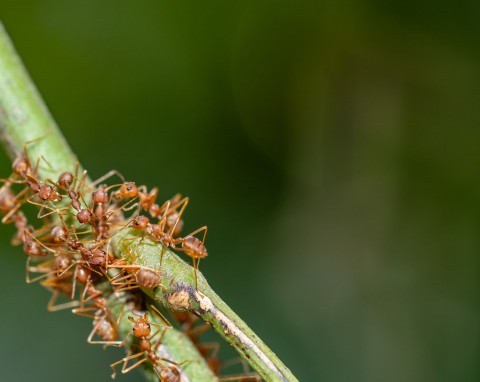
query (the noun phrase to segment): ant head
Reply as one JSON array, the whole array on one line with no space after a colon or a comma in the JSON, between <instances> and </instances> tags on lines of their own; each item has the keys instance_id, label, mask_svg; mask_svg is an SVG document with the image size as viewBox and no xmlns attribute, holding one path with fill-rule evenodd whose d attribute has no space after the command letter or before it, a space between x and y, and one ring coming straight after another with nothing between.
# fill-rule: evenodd
<instances>
[{"instance_id":1,"label":"ant head","mask_svg":"<svg viewBox=\"0 0 480 382\"><path fill-rule=\"evenodd\" d=\"M145 230L148 226L150 222L150 219L146 216L142 215L138 215L133 221L131 225L134 229L143 230Z\"/></svg>"},{"instance_id":2,"label":"ant head","mask_svg":"<svg viewBox=\"0 0 480 382\"><path fill-rule=\"evenodd\" d=\"M50 186L45 184L41 186L38 194L41 200L42 199L44 201L49 200L52 195L53 191L53 188Z\"/></svg>"},{"instance_id":3,"label":"ant head","mask_svg":"<svg viewBox=\"0 0 480 382\"><path fill-rule=\"evenodd\" d=\"M24 245L23 248L25 253L29 256L42 256L46 254L44 248L38 243L34 241L31 241L27 240Z\"/></svg>"},{"instance_id":4,"label":"ant head","mask_svg":"<svg viewBox=\"0 0 480 382\"><path fill-rule=\"evenodd\" d=\"M50 186L46 184L43 184L40 188L38 192L38 194L41 200L45 201L49 200L50 201L57 202L62 200L62 196L57 192Z\"/></svg>"},{"instance_id":5,"label":"ant head","mask_svg":"<svg viewBox=\"0 0 480 382\"><path fill-rule=\"evenodd\" d=\"M134 182L125 182L119 189L115 194L117 197L122 198L132 198L138 196L138 189Z\"/></svg>"},{"instance_id":6,"label":"ant head","mask_svg":"<svg viewBox=\"0 0 480 382\"><path fill-rule=\"evenodd\" d=\"M148 320L148 313L144 313L146 314L142 317L140 317L136 320L134 320L133 333L135 337L146 337L150 334L151 330L149 321Z\"/></svg>"}]
</instances>

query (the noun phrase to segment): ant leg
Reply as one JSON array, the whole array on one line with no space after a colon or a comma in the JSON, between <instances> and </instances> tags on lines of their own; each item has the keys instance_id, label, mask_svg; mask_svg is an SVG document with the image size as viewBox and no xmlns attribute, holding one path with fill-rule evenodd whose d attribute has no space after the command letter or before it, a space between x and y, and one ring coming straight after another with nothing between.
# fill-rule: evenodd
<instances>
[{"instance_id":1,"label":"ant leg","mask_svg":"<svg viewBox=\"0 0 480 382\"><path fill-rule=\"evenodd\" d=\"M77 265L74 272L73 276L72 289L71 297L73 300L75 295L77 282L78 268L78 263Z\"/></svg>"},{"instance_id":2,"label":"ant leg","mask_svg":"<svg viewBox=\"0 0 480 382\"><path fill-rule=\"evenodd\" d=\"M95 313L98 309L96 307L92 306L90 307L73 309L72 312L72 313L83 316L89 318L94 318L96 317L95 314L87 313L90 312L95 311ZM74 301L77 302L79 301Z\"/></svg>"},{"instance_id":3,"label":"ant leg","mask_svg":"<svg viewBox=\"0 0 480 382\"><path fill-rule=\"evenodd\" d=\"M83 307L85 303L86 303L96 298L102 294L102 292L98 290L94 293L86 297L86 295L89 289L90 285L92 285L92 281L91 281L90 277L89 277L83 291L80 301L80 305ZM95 309L97 308L93 307L91 307Z\"/></svg>"},{"instance_id":4,"label":"ant leg","mask_svg":"<svg viewBox=\"0 0 480 382\"><path fill-rule=\"evenodd\" d=\"M1 222L4 224L8 224L13 222L13 220L9 220L19 209L22 205L21 203L17 203L15 207L12 209L2 218Z\"/></svg>"},{"instance_id":5,"label":"ant leg","mask_svg":"<svg viewBox=\"0 0 480 382\"><path fill-rule=\"evenodd\" d=\"M36 266L30 266L30 263L32 259L33 258L29 256L27 259L26 264L26 283L28 284L33 283L44 278L46 278L56 272L55 270L51 270L51 266L53 264L53 260L52 259L45 261L41 263ZM34 273L32 272L38 273L42 273L42 274L36 277L32 278L30 278L30 273ZM44 268L41 266L45 265L45 267ZM50 265L50 267L46 265L46 264Z\"/></svg>"},{"instance_id":6,"label":"ant leg","mask_svg":"<svg viewBox=\"0 0 480 382\"><path fill-rule=\"evenodd\" d=\"M192 265L194 269L194 273L196 289L198 292L198 280L197 275L198 265L200 261L200 259L197 259L194 257L189 256L192 258ZM175 247L174 249L178 252L185 252L185 249Z\"/></svg>"},{"instance_id":7,"label":"ant leg","mask_svg":"<svg viewBox=\"0 0 480 382\"><path fill-rule=\"evenodd\" d=\"M104 175L99 178L92 183L95 186L109 178L115 175L116 175L121 179L123 183L125 182L125 178L124 177L119 171L115 170L111 170Z\"/></svg>"},{"instance_id":8,"label":"ant leg","mask_svg":"<svg viewBox=\"0 0 480 382\"><path fill-rule=\"evenodd\" d=\"M119 292L126 291L139 288L139 286L136 282L134 275L130 274L126 274L128 275L121 277L121 278L111 282L112 286L119 286L115 288L115 292Z\"/></svg>"},{"instance_id":9,"label":"ant leg","mask_svg":"<svg viewBox=\"0 0 480 382\"><path fill-rule=\"evenodd\" d=\"M233 381L244 382L259 382L261 381L261 377L257 375L253 374L249 375L235 375L223 377L220 377L219 380L221 382Z\"/></svg>"},{"instance_id":10,"label":"ant leg","mask_svg":"<svg viewBox=\"0 0 480 382\"><path fill-rule=\"evenodd\" d=\"M23 145L23 149L25 156L25 158L30 168L31 168L31 162L30 157L28 153L27 146L46 137L46 135L43 135L41 136L25 142ZM35 174L39 173L38 172L38 168L36 168L36 170ZM38 163L37 164L38 166Z\"/></svg>"},{"instance_id":11,"label":"ant leg","mask_svg":"<svg viewBox=\"0 0 480 382\"><path fill-rule=\"evenodd\" d=\"M195 283L195 287L198 292L198 281L197 272L198 264L200 260L199 258L197 263L195 258L192 258L193 267L194 269Z\"/></svg>"},{"instance_id":12,"label":"ant leg","mask_svg":"<svg viewBox=\"0 0 480 382\"><path fill-rule=\"evenodd\" d=\"M156 341L152 347L153 350L156 351L162 340L165 334L168 329L169 328L164 328L160 336ZM158 333L157 331L156 335Z\"/></svg>"},{"instance_id":13,"label":"ant leg","mask_svg":"<svg viewBox=\"0 0 480 382\"><path fill-rule=\"evenodd\" d=\"M50 207L45 204L37 203L32 200L35 195L33 195L27 199L27 203L34 205L41 207L41 208L38 214L37 213L37 218L41 219L50 215L56 212L58 216L62 215L60 212L64 210L69 210L69 207L63 207L59 209L55 207ZM50 212L42 214L42 213L44 209L50 210Z\"/></svg>"},{"instance_id":14,"label":"ant leg","mask_svg":"<svg viewBox=\"0 0 480 382\"><path fill-rule=\"evenodd\" d=\"M124 366L128 361L128 360L137 358L143 355L145 353L141 352L134 355L130 355L127 357L123 358L120 360L110 365L113 371L113 373L110 377L115 378L116 374L116 370L115 367L120 364L124 362ZM144 362L147 360L146 358L142 361ZM124 373L123 370L124 369L122 366L122 373Z\"/></svg>"},{"instance_id":15,"label":"ant leg","mask_svg":"<svg viewBox=\"0 0 480 382\"><path fill-rule=\"evenodd\" d=\"M228 375L223 377L219 377L219 381L224 382L228 381L251 382L257 382L261 381L261 377L255 373L250 370L247 363L241 358L238 357L234 359L227 361L222 364L221 368L227 368L240 362L242 363L243 369L243 374ZM205 344L206 348L209 344ZM212 356L216 357L215 356L212 352ZM219 343L216 343L218 346L219 348Z\"/></svg>"},{"instance_id":16,"label":"ant leg","mask_svg":"<svg viewBox=\"0 0 480 382\"><path fill-rule=\"evenodd\" d=\"M162 250L160 256L160 262L159 266L160 270L162 269L163 259L164 254L165 252L166 246L164 245L162 245Z\"/></svg>"},{"instance_id":17,"label":"ant leg","mask_svg":"<svg viewBox=\"0 0 480 382\"><path fill-rule=\"evenodd\" d=\"M132 332L130 330L129 332L122 341L120 341L118 345L116 345L114 346L123 347L124 344L129 337Z\"/></svg>"},{"instance_id":18,"label":"ant leg","mask_svg":"<svg viewBox=\"0 0 480 382\"><path fill-rule=\"evenodd\" d=\"M181 206L182 206L179 212L176 220L173 226L170 228L169 233L172 236L175 231L175 229L183 214L186 207L187 207L189 200L189 198L187 197L183 198L178 204L174 206L176 208L171 207L171 209L175 209L175 210ZM169 211L167 210L164 212L166 213Z\"/></svg>"},{"instance_id":19,"label":"ant leg","mask_svg":"<svg viewBox=\"0 0 480 382\"><path fill-rule=\"evenodd\" d=\"M159 191L157 187L154 187L148 194L148 199L149 199L151 204L153 205L156 201L158 196L158 191ZM145 193L146 191L146 187L144 186L142 187L145 187Z\"/></svg>"},{"instance_id":20,"label":"ant leg","mask_svg":"<svg viewBox=\"0 0 480 382\"><path fill-rule=\"evenodd\" d=\"M75 166L75 171L72 185L71 186L74 190L75 188L78 177L78 173L80 166L80 164L78 160L77 159Z\"/></svg>"},{"instance_id":21,"label":"ant leg","mask_svg":"<svg viewBox=\"0 0 480 382\"><path fill-rule=\"evenodd\" d=\"M210 329L211 329L211 326L205 322L201 323L203 324L197 326L196 328L192 328L186 331L185 334L190 337L190 336L194 337L198 337ZM214 344L218 345L218 343L214 343Z\"/></svg>"},{"instance_id":22,"label":"ant leg","mask_svg":"<svg viewBox=\"0 0 480 382\"><path fill-rule=\"evenodd\" d=\"M121 225L121 228L116 231L109 236L110 239L114 236L118 234L124 230L125 229L130 228L129 224L133 221L131 220L126 223ZM138 238L135 237L133 238L127 238L130 239L132 241ZM128 239L126 238L122 240L122 243ZM117 224L116 226L120 225L121 224ZM110 216L106 219L108 220L108 219Z\"/></svg>"},{"instance_id":23,"label":"ant leg","mask_svg":"<svg viewBox=\"0 0 480 382\"><path fill-rule=\"evenodd\" d=\"M204 244L206 237L208 229L208 227L206 226L204 226L200 228L185 236L185 237L192 236L193 236L203 231L204 231L204 234L202 240L202 244Z\"/></svg>"},{"instance_id":24,"label":"ant leg","mask_svg":"<svg viewBox=\"0 0 480 382\"><path fill-rule=\"evenodd\" d=\"M130 261L134 263L135 259L131 252L129 248L129 246L125 245L126 240L131 242L130 244L138 238L134 237L132 238L125 238L121 241L121 245L124 250L127 254L129 258Z\"/></svg>"},{"instance_id":25,"label":"ant leg","mask_svg":"<svg viewBox=\"0 0 480 382\"><path fill-rule=\"evenodd\" d=\"M72 291L71 298L73 299L75 295L77 282L77 278L79 266L79 264L83 261L75 260L69 267L63 271L62 272L59 276L61 276L68 271L71 267L76 266L75 271L73 276L72 287ZM84 303L90 300L90 298L85 300L85 297L87 289L85 286L83 293L82 294L80 306L81 304L82 308ZM103 275L97 271L93 269L88 264L83 266L91 271L96 273L101 276ZM101 294L101 292L96 294L91 298L94 298ZM90 275L87 281L87 286L90 281Z\"/></svg>"},{"instance_id":26,"label":"ant leg","mask_svg":"<svg viewBox=\"0 0 480 382\"><path fill-rule=\"evenodd\" d=\"M150 308L153 315L154 315L161 321L166 325L163 326L169 329L172 329L173 327L166 317L153 305L150 305Z\"/></svg>"},{"instance_id":27,"label":"ant leg","mask_svg":"<svg viewBox=\"0 0 480 382\"><path fill-rule=\"evenodd\" d=\"M170 200L173 205L177 204L182 198L182 195L179 193L178 193L174 195Z\"/></svg>"},{"instance_id":28,"label":"ant leg","mask_svg":"<svg viewBox=\"0 0 480 382\"><path fill-rule=\"evenodd\" d=\"M26 187L18 194L13 198L13 203L14 201L15 205L2 219L2 223L7 224L8 224L14 221L13 220L9 220L11 216L15 214L18 210L25 202L28 199L20 200L24 195L28 193L29 189L30 188ZM0 193L5 192L5 191L0 190Z\"/></svg>"},{"instance_id":29,"label":"ant leg","mask_svg":"<svg viewBox=\"0 0 480 382\"><path fill-rule=\"evenodd\" d=\"M136 208L139 204L138 202L131 205L132 206L127 206L130 204L134 202L138 197L135 197L131 199L130 200L120 207L118 208L121 210L125 212L127 212L131 210ZM114 212L116 212L115 210Z\"/></svg>"},{"instance_id":30,"label":"ant leg","mask_svg":"<svg viewBox=\"0 0 480 382\"><path fill-rule=\"evenodd\" d=\"M78 301L73 301L66 303L55 305L56 301L58 298L60 294L57 290L52 293L52 297L51 297L47 306L47 310L50 312L58 311L60 310L72 308L78 306Z\"/></svg>"},{"instance_id":31,"label":"ant leg","mask_svg":"<svg viewBox=\"0 0 480 382\"><path fill-rule=\"evenodd\" d=\"M53 167L51 163L42 155L41 154L39 160L43 160L46 163L50 170L55 171L57 171L57 169Z\"/></svg>"},{"instance_id":32,"label":"ant leg","mask_svg":"<svg viewBox=\"0 0 480 382\"><path fill-rule=\"evenodd\" d=\"M127 368L128 362L128 361L132 359L137 358L140 356L144 355L144 353L142 351L141 353L137 353L137 355L133 355L125 358L123 359L124 363L122 369L122 374L125 374L134 369L148 360L149 359L145 358L128 367Z\"/></svg>"},{"instance_id":33,"label":"ant leg","mask_svg":"<svg viewBox=\"0 0 480 382\"><path fill-rule=\"evenodd\" d=\"M25 156L26 161L29 167L31 168L31 163L27 148L27 146L28 144L34 142L32 141L28 141L23 144L23 149ZM38 138L36 139L41 139L39 138ZM38 169L35 170L38 171Z\"/></svg>"},{"instance_id":34,"label":"ant leg","mask_svg":"<svg viewBox=\"0 0 480 382\"><path fill-rule=\"evenodd\" d=\"M146 234L146 230L143 230L141 239L135 244L134 245L134 250L142 243L145 238Z\"/></svg>"},{"instance_id":35,"label":"ant leg","mask_svg":"<svg viewBox=\"0 0 480 382\"><path fill-rule=\"evenodd\" d=\"M107 220L118 212L121 211L127 212L133 209L134 209L138 206L138 202L134 203L138 198L138 196L135 196L121 206L120 206L116 209L108 211L107 209L106 213L101 217L105 217L105 220ZM132 204L133 202L133 205L129 205Z\"/></svg>"}]
</instances>

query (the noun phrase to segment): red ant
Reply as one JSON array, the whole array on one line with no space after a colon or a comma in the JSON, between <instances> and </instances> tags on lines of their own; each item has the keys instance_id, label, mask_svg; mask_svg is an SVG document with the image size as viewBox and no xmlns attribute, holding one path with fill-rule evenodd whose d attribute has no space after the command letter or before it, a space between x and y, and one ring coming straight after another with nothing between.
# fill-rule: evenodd
<instances>
[{"instance_id":1,"label":"red ant","mask_svg":"<svg viewBox=\"0 0 480 382\"><path fill-rule=\"evenodd\" d=\"M120 346L122 346L131 334L140 339L140 344L141 351L135 354L126 357L110 365L113 371L112 378L115 378L116 374L115 366L123 364L121 372L124 374L134 369L145 362L149 361L153 364L153 369L162 382L180 382L181 376L178 367L188 362L187 360L180 363L175 362L163 357L159 357L156 352L167 330L172 328L167 319L153 306L151 306L152 311L163 324L163 331L159 337L152 346L152 340L161 330L161 326L150 321L147 313L140 315L132 311L132 313L139 318L127 317L134 324L132 331L125 337ZM128 366L130 360L142 357L145 357L132 365ZM155 326L157 329L156 333L151 334L151 326ZM171 365L166 366L160 362L163 361Z\"/></svg>"},{"instance_id":2,"label":"red ant","mask_svg":"<svg viewBox=\"0 0 480 382\"><path fill-rule=\"evenodd\" d=\"M8 188L12 183L24 184L28 185L12 200L11 195L2 195L8 198L15 203L15 206L10 206L10 211L2 220L3 223L7 222L9 217L19 208L24 201L18 202L17 201L30 190L34 194L38 194L42 200L58 201L61 200L61 196L49 186L39 181L36 177L38 173L41 158L42 159L51 167L51 166L42 155L38 160L36 165L33 169L27 149L27 145L39 139L35 139L35 140L27 142L23 145L23 149L24 153L17 156L12 165L13 176L7 179L0 180L1 181L6 182L0 191L1 194L5 188ZM15 179L15 176L22 178L20 179Z\"/></svg>"},{"instance_id":3,"label":"red ant","mask_svg":"<svg viewBox=\"0 0 480 382\"><path fill-rule=\"evenodd\" d=\"M107 304L106 299L102 296L102 292L96 288L89 277L89 274L84 267L78 272L77 276L81 281L85 281L86 286L80 300L81 307L72 310L73 313L95 319L94 320L92 330L87 338L87 342L91 344L102 344L106 346L121 346L122 342L120 341L116 341L118 333L118 325L122 317L121 313L116 321ZM84 304L92 299L94 303L84 308ZM102 340L94 340L93 338L96 333Z\"/></svg>"},{"instance_id":4,"label":"red ant","mask_svg":"<svg viewBox=\"0 0 480 382\"><path fill-rule=\"evenodd\" d=\"M149 212L152 217L159 218L163 215L166 219L166 226L169 230L173 225L176 225L173 235L177 236L181 231L183 227L183 219L178 218L179 212L176 210L181 206L186 206L188 203L188 198L182 198L180 194L176 194L173 198L166 202L161 206L155 203L158 196L158 188L154 187L148 194L146 186L140 186L138 189L139 205L141 209Z\"/></svg>"},{"instance_id":5,"label":"red ant","mask_svg":"<svg viewBox=\"0 0 480 382\"><path fill-rule=\"evenodd\" d=\"M143 240L149 227L150 233L154 238L165 246L169 246L178 251L183 252L192 259L194 270L196 288L198 291L198 285L197 270L200 259L205 258L208 254L204 243L208 228L204 226L184 237L178 238L172 237L178 222L181 218L188 202L188 198L184 198L178 205L182 205L175 222L167 232L165 232L166 228L167 214L170 208L166 208L164 214L158 224L151 224L148 216L140 215L135 218L131 224L131 227L143 231L142 239L137 243L137 247ZM201 240L193 236L204 231L203 239ZM164 249L162 249L160 261L160 267L163 260ZM182 247L175 247L180 244ZM166 203L169 205L169 201Z\"/></svg>"}]
</instances>

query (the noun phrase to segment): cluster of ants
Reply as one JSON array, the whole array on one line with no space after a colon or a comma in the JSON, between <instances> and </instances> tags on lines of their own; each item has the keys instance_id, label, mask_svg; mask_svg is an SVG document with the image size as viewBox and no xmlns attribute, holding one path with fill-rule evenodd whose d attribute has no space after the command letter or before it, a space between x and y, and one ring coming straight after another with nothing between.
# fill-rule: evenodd
<instances>
[{"instance_id":1,"label":"cluster of ants","mask_svg":"<svg viewBox=\"0 0 480 382\"><path fill-rule=\"evenodd\" d=\"M178 382L182 380L181 366L190 363L189 359L178 362L159 355L159 349L166 331L173 327L159 310L152 305L148 308L160 324L152 322L147 313L137 313L146 308L145 300L137 288L155 288L162 286L160 274L163 255L162 251L159 271L135 264L135 259L127 249L127 256L131 258L115 258L110 251L110 242L113 236L127 227L141 232L140 243L147 237L173 250L185 253L192 259L196 284L198 262L208 254L204 243L207 231L206 225L185 236L181 235L184 223L182 217L189 199L178 194L162 204L157 204L158 188L153 188L149 193L146 186L136 186L134 182L128 182L116 171L111 171L94 182L88 182L86 172L78 176L78 164L74 175L67 171L62 173L57 180L48 179L42 180L39 175L40 159L51 165L41 156L33 167L25 144L24 152L15 159L12 166L13 174L7 179L2 179L3 185L0 189L0 212L3 216L2 223L13 223L17 229L11 243L21 244L27 257L26 268L26 283L39 282L53 293L46 309L53 311L71 308L73 313L93 319L93 328L87 338L88 343L122 347L132 333L136 340L130 341L130 347L139 347L139 352L131 354L110 365L113 371L112 377L116 376L116 367L122 365L121 372L126 373L148 361L161 382ZM172 312L180 327L196 347L214 373L218 375L222 365L218 357L219 343L202 343L200 337L209 327L205 324L198 324L198 317L188 312ZM134 317L128 317L132 324L132 329L123 340L118 340L118 328L122 313L116 318L108 305L105 284L110 288L109 293L120 295L133 306L132 311ZM30 225L21 207L27 204L39 207L37 217L47 222L37 229ZM261 381L257 374L248 373L218 378L221 381L237 381L244 382ZM102 183L115 175L121 179L121 183L110 185ZM203 232L202 239L195 237ZM61 297L68 302L58 302ZM129 219L124 218L126 213L130 214Z\"/></svg>"}]
</instances>

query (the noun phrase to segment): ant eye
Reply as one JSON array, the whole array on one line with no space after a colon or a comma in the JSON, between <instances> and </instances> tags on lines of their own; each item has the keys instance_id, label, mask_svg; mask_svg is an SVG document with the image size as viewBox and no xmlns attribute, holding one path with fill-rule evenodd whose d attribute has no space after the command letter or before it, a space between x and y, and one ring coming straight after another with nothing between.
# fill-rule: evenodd
<instances>
[{"instance_id":1,"label":"ant eye","mask_svg":"<svg viewBox=\"0 0 480 382\"><path fill-rule=\"evenodd\" d=\"M132 188L133 187L129 186L127 188L128 191L132 190Z\"/></svg>"}]
</instances>

